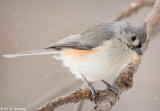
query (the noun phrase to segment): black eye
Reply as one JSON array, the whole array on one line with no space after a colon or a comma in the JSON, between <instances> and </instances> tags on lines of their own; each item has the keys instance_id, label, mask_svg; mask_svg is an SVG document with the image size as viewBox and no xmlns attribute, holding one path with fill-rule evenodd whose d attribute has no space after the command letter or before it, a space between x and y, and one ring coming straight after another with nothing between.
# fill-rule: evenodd
<instances>
[{"instance_id":1,"label":"black eye","mask_svg":"<svg viewBox=\"0 0 160 111\"><path fill-rule=\"evenodd\" d=\"M136 36L135 35L131 37L131 40L134 41L136 40Z\"/></svg>"}]
</instances>

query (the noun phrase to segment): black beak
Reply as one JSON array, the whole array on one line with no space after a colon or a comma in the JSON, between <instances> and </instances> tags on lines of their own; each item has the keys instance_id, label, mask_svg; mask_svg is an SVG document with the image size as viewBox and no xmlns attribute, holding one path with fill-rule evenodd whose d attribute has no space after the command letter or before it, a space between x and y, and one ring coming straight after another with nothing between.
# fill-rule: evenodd
<instances>
[{"instance_id":1,"label":"black beak","mask_svg":"<svg viewBox=\"0 0 160 111\"><path fill-rule=\"evenodd\" d=\"M141 48L135 47L133 50L140 55L142 55L142 51L139 49Z\"/></svg>"}]
</instances>

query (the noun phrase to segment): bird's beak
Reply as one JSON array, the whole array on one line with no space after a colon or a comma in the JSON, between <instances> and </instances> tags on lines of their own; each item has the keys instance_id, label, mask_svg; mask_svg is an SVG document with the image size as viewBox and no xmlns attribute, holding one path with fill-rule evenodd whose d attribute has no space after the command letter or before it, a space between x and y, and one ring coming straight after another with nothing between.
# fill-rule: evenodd
<instances>
[{"instance_id":1,"label":"bird's beak","mask_svg":"<svg viewBox=\"0 0 160 111\"><path fill-rule=\"evenodd\" d=\"M142 55L142 50L141 52L140 48L136 47L133 49L137 54Z\"/></svg>"}]
</instances>

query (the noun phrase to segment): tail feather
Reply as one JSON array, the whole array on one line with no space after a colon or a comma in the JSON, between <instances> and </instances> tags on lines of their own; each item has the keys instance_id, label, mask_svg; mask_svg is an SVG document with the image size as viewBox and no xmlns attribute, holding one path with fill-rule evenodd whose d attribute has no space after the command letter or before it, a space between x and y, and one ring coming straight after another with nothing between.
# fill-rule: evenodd
<instances>
[{"instance_id":1,"label":"tail feather","mask_svg":"<svg viewBox=\"0 0 160 111\"><path fill-rule=\"evenodd\" d=\"M2 56L6 58L11 58L23 56L37 55L50 54L59 53L59 51L55 49L39 49L35 50L31 50L19 52L17 52L13 54L8 54Z\"/></svg>"}]
</instances>

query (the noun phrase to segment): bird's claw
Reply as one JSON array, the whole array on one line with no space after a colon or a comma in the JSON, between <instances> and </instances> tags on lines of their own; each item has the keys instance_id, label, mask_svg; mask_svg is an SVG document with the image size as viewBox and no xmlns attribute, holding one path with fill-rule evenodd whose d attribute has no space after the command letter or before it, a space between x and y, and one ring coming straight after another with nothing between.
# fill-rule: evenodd
<instances>
[{"instance_id":1,"label":"bird's claw","mask_svg":"<svg viewBox=\"0 0 160 111\"><path fill-rule=\"evenodd\" d=\"M97 90L91 85L89 85L88 87L90 90L92 95L92 99L94 102L95 98L95 94L97 93Z\"/></svg>"},{"instance_id":2,"label":"bird's claw","mask_svg":"<svg viewBox=\"0 0 160 111\"><path fill-rule=\"evenodd\" d=\"M92 95L92 101L96 100L95 99L95 98L97 91L88 81L83 74L81 74L85 83L90 90Z\"/></svg>"},{"instance_id":3,"label":"bird's claw","mask_svg":"<svg viewBox=\"0 0 160 111\"><path fill-rule=\"evenodd\" d=\"M108 87L105 89L109 89L113 91L116 95L119 101L119 92L118 94L119 90L108 83L106 81L102 80L101 81Z\"/></svg>"}]
</instances>

